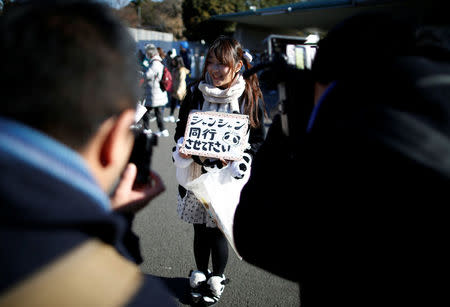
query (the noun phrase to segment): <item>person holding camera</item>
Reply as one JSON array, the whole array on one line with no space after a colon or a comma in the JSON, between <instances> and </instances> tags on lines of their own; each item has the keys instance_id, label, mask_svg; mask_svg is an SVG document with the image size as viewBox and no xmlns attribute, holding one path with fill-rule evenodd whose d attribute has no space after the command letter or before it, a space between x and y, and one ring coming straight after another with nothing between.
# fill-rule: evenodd
<instances>
[{"instance_id":1,"label":"person holding camera","mask_svg":"<svg viewBox=\"0 0 450 307\"><path fill-rule=\"evenodd\" d=\"M120 305L141 306L175 306L166 286L156 278L142 274L137 264L141 259L138 239L131 229L134 213L145 206L165 189L157 173L150 173L151 184L135 186L136 166L127 162L135 140L130 128L134 120L138 92L135 44L128 32L106 7L96 2L75 1L17 1L0 18L0 58L5 60L0 67L2 106L0 110L0 196L2 204L0 218L0 236L3 246L0 253L0 306L116 306Z\"/></svg>"},{"instance_id":2,"label":"person holding camera","mask_svg":"<svg viewBox=\"0 0 450 307\"><path fill-rule=\"evenodd\" d=\"M242 77L241 68L250 69L251 56L243 51L241 44L236 40L221 35L213 42L208 51L201 79L191 86L181 106L174 139L177 143L173 153L174 163L177 168L190 168L189 172L195 172L194 179L205 172L223 168L222 161L217 160L207 166L205 161L211 162L212 158L202 161L196 157L192 157L179 152L185 133L188 117L191 111L196 110L244 114L249 115L250 125L249 143L250 147L242 161L231 162L232 173L235 178L241 178L250 170L251 157L258 149L264 138L264 113L262 105L262 95L257 77L253 76L247 80ZM194 255L197 269L190 273L191 296L195 300L199 300L208 305L216 303L220 298L227 280L224 273L228 258L228 242L200 201L195 197L194 193L179 186L178 210L179 218L194 225ZM212 273L209 272L208 267L210 256L212 261Z\"/></svg>"},{"instance_id":3,"label":"person holding camera","mask_svg":"<svg viewBox=\"0 0 450 307\"><path fill-rule=\"evenodd\" d=\"M417 32L416 19L398 14L394 16L389 13L366 13L349 18L331 29L321 41L312 68L312 81L309 87L301 87L302 73L286 85L297 89L298 96L286 97L291 108L298 109L298 105L316 103L307 125L292 126L299 130L284 134L281 115L275 118L264 143L255 156L250 179L242 191L234 222L234 236L237 249L247 262L299 283L301 306L433 306L446 299L448 282L442 282L438 275L447 276L449 252L443 246L447 235L446 207L441 201L447 197L450 170L446 162L450 146L449 111L450 87L444 76L448 76L450 54L448 25L436 31L426 31L426 26ZM288 114L287 119L297 118L298 114Z\"/></svg>"}]
</instances>

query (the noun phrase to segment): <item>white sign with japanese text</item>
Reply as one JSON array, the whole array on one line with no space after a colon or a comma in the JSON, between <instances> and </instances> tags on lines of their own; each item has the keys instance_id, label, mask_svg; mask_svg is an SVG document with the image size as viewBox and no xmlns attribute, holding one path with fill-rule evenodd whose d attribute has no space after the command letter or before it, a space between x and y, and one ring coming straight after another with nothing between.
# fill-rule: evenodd
<instances>
[{"instance_id":1,"label":"white sign with japanese text","mask_svg":"<svg viewBox=\"0 0 450 307\"><path fill-rule=\"evenodd\" d=\"M247 115L237 114L232 114L220 112L192 112L189 116L185 132L183 144L179 151L185 154L216 158L221 158L225 160L237 160L241 159L244 151L248 146L249 130L249 120Z\"/></svg>"}]
</instances>

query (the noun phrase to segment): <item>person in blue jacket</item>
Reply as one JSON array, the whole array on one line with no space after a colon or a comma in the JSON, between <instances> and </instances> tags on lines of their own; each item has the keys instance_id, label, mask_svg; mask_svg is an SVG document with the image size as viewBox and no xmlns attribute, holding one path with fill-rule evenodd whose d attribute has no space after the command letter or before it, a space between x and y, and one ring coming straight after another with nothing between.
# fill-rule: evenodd
<instances>
[{"instance_id":1,"label":"person in blue jacket","mask_svg":"<svg viewBox=\"0 0 450 307\"><path fill-rule=\"evenodd\" d=\"M184 64L187 69L191 70L191 63L190 54L189 43L185 41L182 41L180 44L180 54L183 59Z\"/></svg>"},{"instance_id":2,"label":"person in blue jacket","mask_svg":"<svg viewBox=\"0 0 450 307\"><path fill-rule=\"evenodd\" d=\"M88 1L30 1L16 4L0 18L0 78L2 101L0 113L0 239L2 243L0 254L0 306L176 306L166 286L157 278L142 274L137 265L141 260L138 238L130 229L134 213L163 191L164 186L157 173L151 173L151 185L133 186L137 166L128 163L134 140L130 127L133 122L138 91L136 71L135 43L117 19L101 4Z\"/></svg>"}]
</instances>

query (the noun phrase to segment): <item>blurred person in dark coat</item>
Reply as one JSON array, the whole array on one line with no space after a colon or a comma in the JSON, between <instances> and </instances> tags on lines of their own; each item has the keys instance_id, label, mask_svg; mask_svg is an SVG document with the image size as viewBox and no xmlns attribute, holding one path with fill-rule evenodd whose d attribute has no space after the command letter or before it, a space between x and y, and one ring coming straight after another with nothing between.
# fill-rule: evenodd
<instances>
[{"instance_id":1,"label":"blurred person in dark coat","mask_svg":"<svg viewBox=\"0 0 450 307\"><path fill-rule=\"evenodd\" d=\"M245 260L276 274L299 283L301 306L432 306L447 300L447 282L449 254L445 246L448 230L446 210L450 175L448 160L450 149L450 88L446 79L450 72L449 27L423 28L417 33L415 21L375 13L355 16L334 27L320 43L312 70L315 84L307 89L296 84L299 97L293 104L307 104L314 100L314 108L309 121L298 123L295 138L285 136L282 132L280 116L275 118L266 139L253 160L251 179L243 189L235 217L234 232L237 249ZM304 102L301 95L311 99Z\"/></svg>"},{"instance_id":2,"label":"blurred person in dark coat","mask_svg":"<svg viewBox=\"0 0 450 307\"><path fill-rule=\"evenodd\" d=\"M138 238L131 232L131 224L135 213L164 190L164 185L156 173L151 173L151 185L133 186L137 166L127 163L135 138L129 127L133 123L138 90L135 44L127 31L103 5L88 1L27 1L22 4L18 3L0 18L0 58L5 59L0 67L0 81L2 100L0 112L0 197L1 201L0 232L2 247L0 254L0 306L120 306L175 306L167 289L157 278L141 273L137 265L141 260Z\"/></svg>"}]
</instances>

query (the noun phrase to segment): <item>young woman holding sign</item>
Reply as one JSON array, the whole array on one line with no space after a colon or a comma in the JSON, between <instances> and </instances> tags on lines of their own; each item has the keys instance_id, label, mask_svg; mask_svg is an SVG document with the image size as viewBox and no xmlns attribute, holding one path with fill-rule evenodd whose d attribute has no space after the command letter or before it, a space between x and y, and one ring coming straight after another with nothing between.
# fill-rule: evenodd
<instances>
[{"instance_id":1,"label":"young woman holding sign","mask_svg":"<svg viewBox=\"0 0 450 307\"><path fill-rule=\"evenodd\" d=\"M251 156L258 150L264 139L264 127L263 120L265 112L262 106L262 95L257 76L253 75L245 80L242 75L242 70L251 68L251 55L243 49L239 42L230 38L221 36L213 42L208 51L201 78L188 89L187 95L181 106L175 134L175 140L177 144L173 152L174 163L177 168L188 168L199 176L203 173L215 168L222 168L224 163L230 163L231 173L235 179L243 178L245 173L250 171ZM216 303L219 299L227 282L224 273L228 258L228 247L226 239L212 218L192 192L179 185L178 208L178 213L181 219L194 225L194 254L197 270L190 272L191 295L194 301L201 301L207 305ZM241 160L229 162L209 159L202 161L197 157L183 154L179 150L182 145L189 115L192 110L245 114L249 116L250 128L249 142L250 146ZM212 273L208 269L210 255L212 262Z\"/></svg>"}]
</instances>

